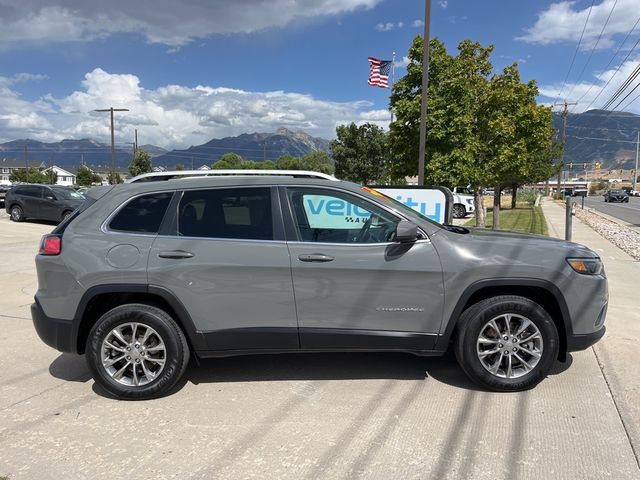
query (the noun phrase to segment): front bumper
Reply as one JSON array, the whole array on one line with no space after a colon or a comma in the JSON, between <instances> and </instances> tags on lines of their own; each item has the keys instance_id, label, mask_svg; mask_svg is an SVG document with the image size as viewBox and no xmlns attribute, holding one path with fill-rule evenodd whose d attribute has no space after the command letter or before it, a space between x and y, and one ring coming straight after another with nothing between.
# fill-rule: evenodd
<instances>
[{"instance_id":1,"label":"front bumper","mask_svg":"<svg viewBox=\"0 0 640 480\"><path fill-rule=\"evenodd\" d=\"M599 341L605 334L606 329L604 325L597 331L589 334L569 335L567 339L567 351L571 352L584 350L590 347Z\"/></svg>"},{"instance_id":2,"label":"front bumper","mask_svg":"<svg viewBox=\"0 0 640 480\"><path fill-rule=\"evenodd\" d=\"M62 352L76 353L73 331L73 322L69 320L64 320L47 317L37 299L31 306L31 314L35 329L42 341L49 346L54 348Z\"/></svg>"}]
</instances>

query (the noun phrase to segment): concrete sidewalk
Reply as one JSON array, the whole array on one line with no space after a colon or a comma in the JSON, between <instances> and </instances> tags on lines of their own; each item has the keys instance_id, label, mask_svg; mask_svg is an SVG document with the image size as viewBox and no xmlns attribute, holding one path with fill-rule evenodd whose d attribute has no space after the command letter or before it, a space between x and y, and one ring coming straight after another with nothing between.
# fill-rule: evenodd
<instances>
[{"instance_id":1,"label":"concrete sidewalk","mask_svg":"<svg viewBox=\"0 0 640 480\"><path fill-rule=\"evenodd\" d=\"M637 463L640 453L640 307L637 279L640 277L640 263L583 223L574 217L573 222L572 241L586 245L597 252L603 260L609 283L610 300L606 322L607 332L605 338L593 347L596 357L612 395L635 455ZM542 207L548 224L550 236L564 238L565 222L565 208L548 199L543 202Z\"/></svg>"}]
</instances>

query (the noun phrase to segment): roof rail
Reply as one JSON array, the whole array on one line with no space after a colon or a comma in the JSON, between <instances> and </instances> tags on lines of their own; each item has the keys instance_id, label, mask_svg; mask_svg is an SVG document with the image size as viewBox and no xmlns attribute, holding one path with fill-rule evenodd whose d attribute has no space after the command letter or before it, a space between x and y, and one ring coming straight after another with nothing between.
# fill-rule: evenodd
<instances>
[{"instance_id":1,"label":"roof rail","mask_svg":"<svg viewBox=\"0 0 640 480\"><path fill-rule=\"evenodd\" d=\"M145 173L132 178L125 181L125 183L134 183L154 181L164 181L182 177L224 176L282 176L305 177L322 179L334 181L339 181L334 176L319 172L300 170L271 170L249 169L219 169L215 170L182 170L158 172Z\"/></svg>"}]
</instances>

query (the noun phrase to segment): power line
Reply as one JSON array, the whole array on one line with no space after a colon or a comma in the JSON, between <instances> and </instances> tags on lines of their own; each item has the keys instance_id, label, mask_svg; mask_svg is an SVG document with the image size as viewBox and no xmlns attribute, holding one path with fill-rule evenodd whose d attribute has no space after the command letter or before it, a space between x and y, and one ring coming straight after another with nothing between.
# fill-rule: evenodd
<instances>
[{"instance_id":1,"label":"power line","mask_svg":"<svg viewBox=\"0 0 640 480\"><path fill-rule=\"evenodd\" d=\"M629 91L625 97L613 108L613 111L615 111L619 105L631 95L634 91L640 87L640 81L633 89Z\"/></svg>"},{"instance_id":2,"label":"power line","mask_svg":"<svg viewBox=\"0 0 640 480\"><path fill-rule=\"evenodd\" d=\"M639 94L635 97L628 103L622 108L622 111L626 110L627 108L637 100L640 98L640 94Z\"/></svg>"},{"instance_id":3,"label":"power line","mask_svg":"<svg viewBox=\"0 0 640 480\"><path fill-rule=\"evenodd\" d=\"M582 30L579 41L577 45L574 53L562 87L558 95L554 101L555 104L560 98L565 87L569 76L573 66L583 38L592 10L595 0L592 0L585 23Z\"/></svg>"},{"instance_id":4,"label":"power line","mask_svg":"<svg viewBox=\"0 0 640 480\"><path fill-rule=\"evenodd\" d=\"M604 24L596 41L592 49L586 62L577 78L574 83L574 84L567 97L570 97L579 81L584 73L587 67L590 62L594 52L598 45L600 41L606 27L619 0L615 0L615 1Z\"/></svg>"},{"instance_id":5,"label":"power line","mask_svg":"<svg viewBox=\"0 0 640 480\"><path fill-rule=\"evenodd\" d=\"M615 139L611 139L592 137L586 137L570 135L567 135L567 137L576 139L587 140L592 140L610 142L625 143L629 143L636 144L636 141L627 140Z\"/></svg>"},{"instance_id":6,"label":"power line","mask_svg":"<svg viewBox=\"0 0 640 480\"><path fill-rule=\"evenodd\" d=\"M607 110L619 97L626 89L635 79L640 73L640 64L638 64L625 81L610 98L602 108L602 110Z\"/></svg>"},{"instance_id":7,"label":"power line","mask_svg":"<svg viewBox=\"0 0 640 480\"><path fill-rule=\"evenodd\" d=\"M638 18L633 26L619 45L616 51L611 58L608 63L603 69L605 72L615 59L622 48L630 36L634 31L640 21L640 16ZM596 101L604 90L609 84L615 75L619 71L620 65L613 76L609 78L605 84L600 90L596 96L589 105L586 110ZM578 100L579 103L591 90L593 87L593 83L589 88ZM635 47L640 40L633 46ZM628 57L630 54L626 56Z\"/></svg>"}]
</instances>

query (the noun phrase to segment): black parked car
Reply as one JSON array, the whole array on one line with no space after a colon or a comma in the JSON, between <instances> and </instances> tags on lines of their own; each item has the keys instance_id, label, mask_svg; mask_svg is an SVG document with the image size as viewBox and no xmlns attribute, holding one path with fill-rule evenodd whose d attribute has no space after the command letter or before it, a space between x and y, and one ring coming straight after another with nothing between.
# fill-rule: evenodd
<instances>
[{"instance_id":1,"label":"black parked car","mask_svg":"<svg viewBox=\"0 0 640 480\"><path fill-rule=\"evenodd\" d=\"M11 220L19 222L27 218L60 221L64 219L83 203L85 197L71 188L63 186L33 185L18 185L7 192L5 200L5 211L10 214Z\"/></svg>"},{"instance_id":2,"label":"black parked car","mask_svg":"<svg viewBox=\"0 0 640 480\"><path fill-rule=\"evenodd\" d=\"M614 189L610 189L605 192L604 197L604 202L620 202L629 203L629 197L627 193L623 190Z\"/></svg>"},{"instance_id":3,"label":"black parked car","mask_svg":"<svg viewBox=\"0 0 640 480\"><path fill-rule=\"evenodd\" d=\"M6 194L11 187L10 185L0 185L0 204L4 205L5 199Z\"/></svg>"}]
</instances>

